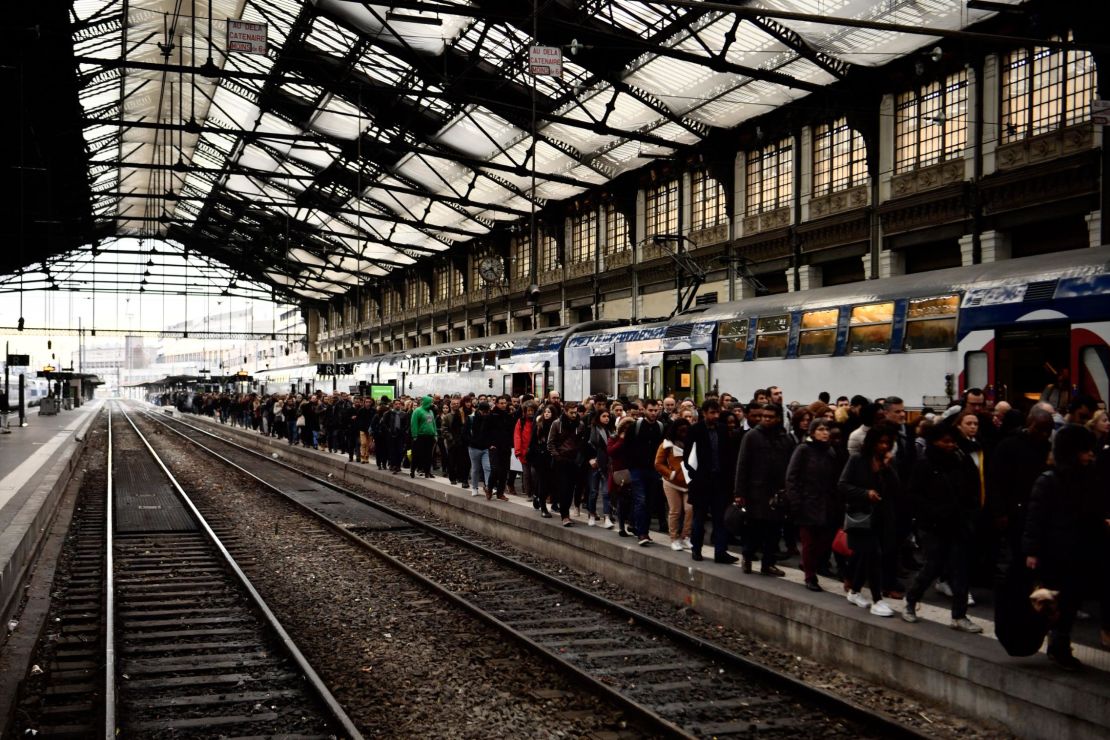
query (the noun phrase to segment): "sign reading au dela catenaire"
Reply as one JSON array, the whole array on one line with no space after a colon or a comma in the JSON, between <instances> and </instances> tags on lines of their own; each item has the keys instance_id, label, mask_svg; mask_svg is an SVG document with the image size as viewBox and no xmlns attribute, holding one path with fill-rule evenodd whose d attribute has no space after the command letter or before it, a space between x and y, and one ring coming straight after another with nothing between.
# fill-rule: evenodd
<instances>
[{"instance_id":1,"label":"sign reading au dela catenaire","mask_svg":"<svg viewBox=\"0 0 1110 740\"><path fill-rule=\"evenodd\" d=\"M265 55L267 51L267 24L227 19L227 51Z\"/></svg>"},{"instance_id":2,"label":"sign reading au dela catenaire","mask_svg":"<svg viewBox=\"0 0 1110 740\"><path fill-rule=\"evenodd\" d=\"M562 53L560 47L532 46L529 49L529 73L538 76L562 77Z\"/></svg>"}]
</instances>

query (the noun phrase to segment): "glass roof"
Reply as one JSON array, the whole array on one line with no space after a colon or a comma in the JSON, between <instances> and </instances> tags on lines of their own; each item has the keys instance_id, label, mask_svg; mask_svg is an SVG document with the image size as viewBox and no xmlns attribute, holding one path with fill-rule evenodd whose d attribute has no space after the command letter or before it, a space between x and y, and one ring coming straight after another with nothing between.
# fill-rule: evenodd
<instances>
[{"instance_id":1,"label":"glass roof","mask_svg":"<svg viewBox=\"0 0 1110 740\"><path fill-rule=\"evenodd\" d=\"M116 236L157 236L175 239L287 293L313 300L341 294L365 275L381 275L489 232L497 223L527 217L532 205L565 199L703 139L715 128L730 128L832 83L853 66L877 66L931 43L931 36L873 27L880 23L958 31L993 14L967 9L964 0L755 0L734 13L716 4L634 0L571 0L541 4L535 40L529 3L490 5L470 0L417 0L384 4L331 0L214 0L193 4L170 0L77 0L72 3L73 38L96 219L113 224ZM227 18L267 24L267 53L226 52ZM528 46L535 43L563 48L563 77L533 77L527 67ZM837 25L836 18L871 21L869 28ZM251 243L249 253L232 245Z\"/></svg>"}]
</instances>

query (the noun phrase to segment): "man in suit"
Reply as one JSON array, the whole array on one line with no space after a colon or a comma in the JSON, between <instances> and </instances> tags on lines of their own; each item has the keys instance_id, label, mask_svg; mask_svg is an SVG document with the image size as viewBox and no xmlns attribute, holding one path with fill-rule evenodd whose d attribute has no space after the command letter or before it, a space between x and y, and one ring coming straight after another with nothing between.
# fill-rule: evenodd
<instances>
[{"instance_id":1,"label":"man in suit","mask_svg":"<svg viewBox=\"0 0 1110 740\"><path fill-rule=\"evenodd\" d=\"M691 536L693 561L701 561L703 557L701 553L705 532L705 519L707 512L712 518L714 553L714 562L725 564L735 563L739 559L727 552L729 536L724 523L724 513L728 503L728 487L725 481L726 432L718 423L721 407L716 399L706 399L701 406L701 420L690 429L687 440L688 452L683 459L688 487L688 496L693 509L693 522Z\"/></svg>"}]
</instances>

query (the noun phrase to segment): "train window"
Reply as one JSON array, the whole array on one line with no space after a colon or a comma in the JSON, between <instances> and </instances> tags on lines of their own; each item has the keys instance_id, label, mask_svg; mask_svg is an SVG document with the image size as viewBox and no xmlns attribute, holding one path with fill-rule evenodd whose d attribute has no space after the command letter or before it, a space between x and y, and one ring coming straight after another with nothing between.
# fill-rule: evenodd
<instances>
[{"instance_id":1,"label":"train window","mask_svg":"<svg viewBox=\"0 0 1110 740\"><path fill-rule=\"evenodd\" d=\"M748 319L730 321L723 321L719 324L718 333L717 360L743 360L746 353L748 330Z\"/></svg>"},{"instance_id":2,"label":"train window","mask_svg":"<svg viewBox=\"0 0 1110 740\"><path fill-rule=\"evenodd\" d=\"M848 351L854 353L874 353L887 352L890 345L894 304L893 302L853 306L850 321Z\"/></svg>"},{"instance_id":3,"label":"train window","mask_svg":"<svg viewBox=\"0 0 1110 740\"><path fill-rule=\"evenodd\" d=\"M790 321L789 313L776 316L758 318L755 352L755 359L770 358L780 358L785 356L787 349Z\"/></svg>"},{"instance_id":4,"label":"train window","mask_svg":"<svg viewBox=\"0 0 1110 740\"><path fill-rule=\"evenodd\" d=\"M639 370L634 368L632 369L619 369L617 373L617 396L635 400L639 397Z\"/></svg>"},{"instance_id":5,"label":"train window","mask_svg":"<svg viewBox=\"0 0 1110 740\"><path fill-rule=\"evenodd\" d=\"M972 351L965 354L964 381L964 388L983 388L989 385L989 364L987 353L983 351Z\"/></svg>"},{"instance_id":6,"label":"train window","mask_svg":"<svg viewBox=\"0 0 1110 740\"><path fill-rule=\"evenodd\" d=\"M491 351L485 353L484 365L485 369L496 369L497 365L497 351Z\"/></svg>"},{"instance_id":7,"label":"train window","mask_svg":"<svg viewBox=\"0 0 1110 740\"><path fill-rule=\"evenodd\" d=\"M836 326L838 318L839 310L835 308L802 313L801 320L801 329L799 337L798 356L832 355L835 349L836 341Z\"/></svg>"},{"instance_id":8,"label":"train window","mask_svg":"<svg viewBox=\"0 0 1110 740\"><path fill-rule=\"evenodd\" d=\"M903 346L906 351L941 349L953 349L956 345L956 318L959 301L958 295L910 300L908 307L906 333Z\"/></svg>"}]
</instances>

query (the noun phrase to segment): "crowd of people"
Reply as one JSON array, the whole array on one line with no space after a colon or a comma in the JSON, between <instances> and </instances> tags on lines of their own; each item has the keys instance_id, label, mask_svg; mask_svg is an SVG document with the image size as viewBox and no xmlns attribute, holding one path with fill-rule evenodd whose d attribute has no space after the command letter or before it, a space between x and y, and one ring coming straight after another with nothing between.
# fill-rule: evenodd
<instances>
[{"instance_id":1,"label":"crowd of people","mask_svg":"<svg viewBox=\"0 0 1110 740\"><path fill-rule=\"evenodd\" d=\"M566 402L554 391L543 398L482 395L374 400L345 394L280 395L176 394L160 401L308 447L327 450L392 473L433 478L441 475L475 495L502 502L517 494L529 498L538 515L571 527L585 512L586 522L651 547L653 523L672 548L702 562L708 536L714 563L740 563L744 574L781 577L780 560L798 555L808 590L823 591L817 575L839 578L850 602L881 618L898 615L891 601L905 599L901 619L918 623L918 607L930 586L951 598L951 627L974 634L983 629L968 617L971 583L987 584L1012 568L1028 568L1039 583L1058 592L1058 616L1049 637L1048 656L1066 670L1080 666L1071 649L1071 630L1083 597L1102 599L1102 645L1110 649L1110 593L1106 568L1086 569L1084 563L1106 563L1110 543L1110 420L1101 402L1072 393L1062 410L1043 400L1024 414L973 387L947 409L923 409L910 424L902 398L821 397L810 404L784 403L782 388L757 389L747 403L727 393L709 393L700 405L689 399L612 399L602 395ZM728 550L738 544L740 558Z\"/></svg>"}]
</instances>

